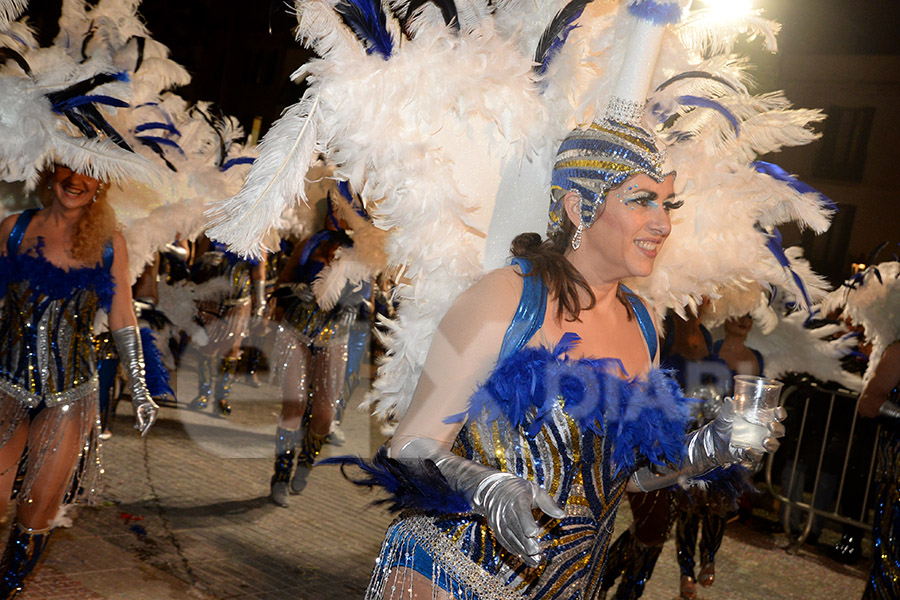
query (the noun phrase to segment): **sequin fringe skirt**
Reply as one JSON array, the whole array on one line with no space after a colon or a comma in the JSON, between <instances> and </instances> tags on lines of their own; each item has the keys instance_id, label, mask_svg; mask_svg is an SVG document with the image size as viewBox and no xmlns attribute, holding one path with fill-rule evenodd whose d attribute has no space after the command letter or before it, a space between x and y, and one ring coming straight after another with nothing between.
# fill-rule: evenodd
<instances>
[{"instance_id":1,"label":"sequin fringe skirt","mask_svg":"<svg viewBox=\"0 0 900 600\"><path fill-rule=\"evenodd\" d=\"M72 423L81 442L78 457L73 461L74 470L70 486L64 498L63 504L85 503L91 504L100 490L100 481L102 472L100 456L100 428L98 394L95 390L72 403L42 408L40 422L29 431L29 440L39 440L38 446L31 446L26 449L22 459L13 469L23 464L27 465L23 473L21 469L14 490L18 504L29 501L35 480L45 462L58 450L64 433L69 430L62 425ZM16 399L0 392L0 447L7 443L17 428L30 419L28 408Z\"/></svg>"},{"instance_id":2,"label":"sequin fringe skirt","mask_svg":"<svg viewBox=\"0 0 900 600\"><path fill-rule=\"evenodd\" d=\"M427 597L416 586L431 582L431 598L437 598L442 592L457 600L510 600L523 598L518 592L503 585L459 550L428 517L416 515L397 519L389 528L367 591L366 600L408 600Z\"/></svg>"},{"instance_id":3,"label":"sequin fringe skirt","mask_svg":"<svg viewBox=\"0 0 900 600\"><path fill-rule=\"evenodd\" d=\"M200 303L202 318L209 340L205 348L224 352L241 339L247 337L249 333L251 306L250 297L236 301L228 301L229 304L218 304Z\"/></svg>"}]
</instances>

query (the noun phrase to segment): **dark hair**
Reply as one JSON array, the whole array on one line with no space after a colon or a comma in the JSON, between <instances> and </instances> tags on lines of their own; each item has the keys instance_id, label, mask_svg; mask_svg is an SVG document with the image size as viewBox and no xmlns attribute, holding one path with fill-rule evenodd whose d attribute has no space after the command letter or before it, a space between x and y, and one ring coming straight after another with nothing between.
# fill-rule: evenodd
<instances>
[{"instance_id":1,"label":"dark hair","mask_svg":"<svg viewBox=\"0 0 900 600\"><path fill-rule=\"evenodd\" d=\"M512 242L511 251L513 257L527 259L530 263L533 270L529 273L540 277L548 289L549 294L557 300L557 321L578 321L581 310L590 310L596 305L596 297L584 277L564 255L574 232L575 227L564 213L561 231L543 240L539 234L531 232L519 234ZM628 319L631 320L633 312L622 288L619 284L616 293L617 299L628 309ZM590 300L583 306L579 291L584 291Z\"/></svg>"}]
</instances>

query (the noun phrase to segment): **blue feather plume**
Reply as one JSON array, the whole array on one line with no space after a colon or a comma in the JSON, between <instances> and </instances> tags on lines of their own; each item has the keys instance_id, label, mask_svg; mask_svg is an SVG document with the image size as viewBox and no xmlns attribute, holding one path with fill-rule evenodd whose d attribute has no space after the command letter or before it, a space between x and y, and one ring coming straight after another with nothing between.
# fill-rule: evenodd
<instances>
[{"instance_id":1,"label":"blue feather plume","mask_svg":"<svg viewBox=\"0 0 900 600\"><path fill-rule=\"evenodd\" d=\"M467 499L457 491L453 489L431 460L412 461L405 460L401 461L388 457L386 449L382 446L370 462L356 456L333 457L317 462L315 466L340 464L343 476L356 485L366 487L381 487L391 496L375 501L375 505L387 504L389 509L394 512L406 509L420 510L428 514L451 514L471 512L471 507ZM356 478L349 476L345 470L347 466L356 467L363 471L364 476Z\"/></svg>"},{"instance_id":2,"label":"blue feather plume","mask_svg":"<svg viewBox=\"0 0 900 600\"><path fill-rule=\"evenodd\" d=\"M657 2L653 0L639 0L628 5L628 10L630 14L634 16L661 26L663 25L676 23L680 20L681 14L681 9L678 2Z\"/></svg>"},{"instance_id":3,"label":"blue feather plume","mask_svg":"<svg viewBox=\"0 0 900 600\"><path fill-rule=\"evenodd\" d=\"M176 136L181 136L180 131L175 127L174 123L170 122L165 123L161 122L147 122L139 125L134 128L134 133L139 133L152 130L164 130Z\"/></svg>"},{"instance_id":4,"label":"blue feather plume","mask_svg":"<svg viewBox=\"0 0 900 600\"><path fill-rule=\"evenodd\" d=\"M801 181L776 164L764 161L754 161L751 165L754 169L788 185L797 192L802 194L811 193L818 195L820 205L827 210L837 211L837 206L831 199L811 186Z\"/></svg>"},{"instance_id":5,"label":"blue feather plume","mask_svg":"<svg viewBox=\"0 0 900 600\"><path fill-rule=\"evenodd\" d=\"M811 306L811 302L806 289L805 285L800 277L793 269L789 259L784 253L783 246L782 236L777 228L773 228L772 233L766 233L767 237L766 246L782 267L789 271L793 279L805 302L807 307Z\"/></svg>"},{"instance_id":6,"label":"blue feather plume","mask_svg":"<svg viewBox=\"0 0 900 600\"><path fill-rule=\"evenodd\" d=\"M737 117L720 103L712 99L690 95L678 96L677 100L681 105L709 108L715 110L724 116L732 126L737 136L740 136L740 125Z\"/></svg>"},{"instance_id":7,"label":"blue feather plume","mask_svg":"<svg viewBox=\"0 0 900 600\"><path fill-rule=\"evenodd\" d=\"M170 386L170 374L162 362L162 357L155 343L156 336L150 328L146 327L141 327L140 332L145 368L145 376L147 387L152 397L168 395L175 396L175 392Z\"/></svg>"},{"instance_id":8,"label":"blue feather plume","mask_svg":"<svg viewBox=\"0 0 900 600\"><path fill-rule=\"evenodd\" d=\"M699 477L692 479L691 482L695 483L700 482L705 490L706 500L733 511L738 509L738 500L746 493L759 495L760 491L752 484L750 471L744 466L737 464L733 464L727 467L720 467L712 470ZM692 490L688 489L688 496L693 500Z\"/></svg>"},{"instance_id":9,"label":"blue feather plume","mask_svg":"<svg viewBox=\"0 0 900 600\"><path fill-rule=\"evenodd\" d=\"M251 165L255 162L255 158L251 157L237 157L226 160L219 169L223 172L235 166L243 164L251 164Z\"/></svg>"},{"instance_id":10,"label":"blue feather plume","mask_svg":"<svg viewBox=\"0 0 900 600\"><path fill-rule=\"evenodd\" d=\"M382 6L380 0L342 0L334 8L344 22L356 35L365 46L368 54L377 53L381 55L384 60L388 60L393 52L394 41L386 25L386 16Z\"/></svg>"},{"instance_id":11,"label":"blue feather plume","mask_svg":"<svg viewBox=\"0 0 900 600\"><path fill-rule=\"evenodd\" d=\"M593 0L572 0L558 12L543 33L536 48L534 56L534 68L539 74L543 74L565 44L569 35L577 26L575 22L583 14L584 8Z\"/></svg>"}]
</instances>

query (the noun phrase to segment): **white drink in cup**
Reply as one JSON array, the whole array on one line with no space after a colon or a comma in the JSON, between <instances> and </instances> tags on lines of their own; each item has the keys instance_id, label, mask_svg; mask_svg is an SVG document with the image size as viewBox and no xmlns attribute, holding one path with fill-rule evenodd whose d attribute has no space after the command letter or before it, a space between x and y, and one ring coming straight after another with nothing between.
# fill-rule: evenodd
<instances>
[{"instance_id":1,"label":"white drink in cup","mask_svg":"<svg viewBox=\"0 0 900 600\"><path fill-rule=\"evenodd\" d=\"M762 442L768 434L768 428L762 424L760 415L771 414L777 408L783 383L773 379L744 375L736 375L734 379L734 389L733 400L735 412L731 440L731 446L739 448L751 448L762 451Z\"/></svg>"}]
</instances>

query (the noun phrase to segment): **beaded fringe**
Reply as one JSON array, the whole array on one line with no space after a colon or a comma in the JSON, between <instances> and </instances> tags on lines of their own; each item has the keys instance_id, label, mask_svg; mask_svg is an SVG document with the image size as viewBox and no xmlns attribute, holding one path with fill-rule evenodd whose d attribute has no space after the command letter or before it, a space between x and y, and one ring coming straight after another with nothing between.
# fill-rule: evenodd
<instances>
[{"instance_id":1,"label":"beaded fringe","mask_svg":"<svg viewBox=\"0 0 900 600\"><path fill-rule=\"evenodd\" d=\"M91 504L99 491L102 472L100 453L100 423L98 407L98 394L95 392L69 404L45 408L41 410L42 419L36 430L33 425L28 438L39 441L38 446L26 448L23 459L28 466L23 478L15 487L17 503L25 503L31 499L31 491L37 475L48 458L57 451L63 431L61 426L64 420L74 420L77 424L78 435L82 442L79 455L75 462L71 485L64 498L64 504L84 503ZM28 417L28 409L13 397L0 393L0 445L5 445L16 430ZM20 462L9 468L18 468Z\"/></svg>"},{"instance_id":2,"label":"beaded fringe","mask_svg":"<svg viewBox=\"0 0 900 600\"><path fill-rule=\"evenodd\" d=\"M482 568L458 550L427 517L417 515L398 519L389 528L375 567L366 595L365 600L409 600L422 597L423 591L415 588L417 581L431 584L431 598L435 600L448 590L451 597L457 600L514 600L522 597L518 592L504 586L493 578ZM419 573L414 569L415 557L425 552L431 559L432 565L429 583L426 575Z\"/></svg>"}]
</instances>

